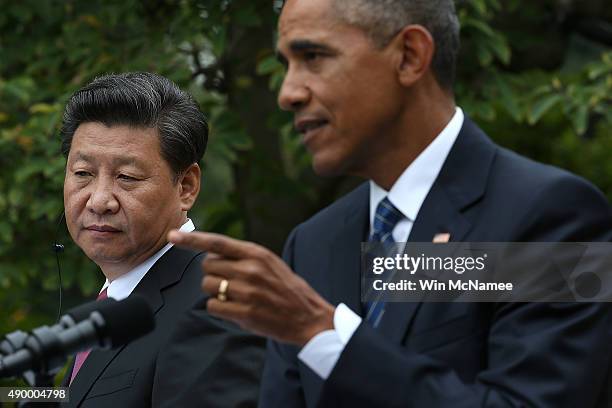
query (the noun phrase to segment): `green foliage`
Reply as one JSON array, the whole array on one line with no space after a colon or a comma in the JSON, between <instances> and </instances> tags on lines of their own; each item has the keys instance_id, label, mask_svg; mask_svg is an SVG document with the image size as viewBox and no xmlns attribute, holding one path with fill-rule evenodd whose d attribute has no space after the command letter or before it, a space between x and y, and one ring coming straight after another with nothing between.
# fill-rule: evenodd
<instances>
[{"instance_id":1,"label":"green foliage","mask_svg":"<svg viewBox=\"0 0 612 408\"><path fill-rule=\"evenodd\" d=\"M584 176L596 184L612 198L612 174L608 160L612 139L612 69L610 48L585 37L579 32L559 33L569 24L555 22L550 11L555 3L539 4L510 1L502 3L495 0L482 0L462 3L459 10L463 30L458 83L456 89L458 104L482 125L495 140L534 159L560 166ZM612 26L608 15L607 26Z\"/></svg>"},{"instance_id":2,"label":"green foliage","mask_svg":"<svg viewBox=\"0 0 612 408\"><path fill-rule=\"evenodd\" d=\"M0 309L6 318L0 320L0 333L19 327L26 328L53 319L57 282L55 259L49 247L57 235L67 246L61 262L69 306L92 294L101 284L100 272L70 241L63 226L56 227L62 207L62 188L65 160L60 156L58 131L65 102L75 90L102 73L143 70L164 74L192 93L211 121L211 135L204 165L203 192L191 216L201 228L256 240L278 250L291 227L328 203L353 182L347 179L322 180L312 175L309 158L291 125L291 117L275 108L275 93L281 85L284 71L274 55L275 12L268 0L156 1L0 0L0 233ZM456 90L458 104L499 142L537 160L559 165L587 177L612 197L612 131L612 51L602 43L590 39L554 17L565 11L558 1L535 2L472 0L457 3L463 32ZM591 15L610 25L612 16L590 11Z\"/></svg>"}]
</instances>

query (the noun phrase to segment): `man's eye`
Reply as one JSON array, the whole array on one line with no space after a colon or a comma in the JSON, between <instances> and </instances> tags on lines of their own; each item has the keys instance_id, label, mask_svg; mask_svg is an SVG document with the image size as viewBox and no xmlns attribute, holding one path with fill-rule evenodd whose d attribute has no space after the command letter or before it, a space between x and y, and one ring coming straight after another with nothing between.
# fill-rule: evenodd
<instances>
[{"instance_id":1,"label":"man's eye","mask_svg":"<svg viewBox=\"0 0 612 408\"><path fill-rule=\"evenodd\" d=\"M78 177L86 177L91 176L91 173L90 173L86 171L77 171L73 173Z\"/></svg>"},{"instance_id":2,"label":"man's eye","mask_svg":"<svg viewBox=\"0 0 612 408\"><path fill-rule=\"evenodd\" d=\"M306 61L314 61L316 60L322 56L320 53L316 52L305 52L303 56Z\"/></svg>"},{"instance_id":3,"label":"man's eye","mask_svg":"<svg viewBox=\"0 0 612 408\"><path fill-rule=\"evenodd\" d=\"M121 174L117 177L120 179L126 181L137 181L137 179L131 176L125 175L126 174Z\"/></svg>"}]
</instances>

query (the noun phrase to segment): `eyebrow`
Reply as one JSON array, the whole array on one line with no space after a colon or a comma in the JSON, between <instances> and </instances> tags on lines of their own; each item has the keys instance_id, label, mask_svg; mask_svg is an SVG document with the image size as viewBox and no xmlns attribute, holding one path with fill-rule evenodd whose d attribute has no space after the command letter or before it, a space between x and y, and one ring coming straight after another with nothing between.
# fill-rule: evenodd
<instances>
[{"instance_id":1,"label":"eyebrow","mask_svg":"<svg viewBox=\"0 0 612 408\"><path fill-rule=\"evenodd\" d=\"M289 49L293 52L300 52L313 50L330 51L331 49L330 47L324 44L308 40L294 40L289 43Z\"/></svg>"},{"instance_id":2,"label":"eyebrow","mask_svg":"<svg viewBox=\"0 0 612 408\"><path fill-rule=\"evenodd\" d=\"M320 51L331 52L334 50L332 48L324 44L316 42L309 40L298 39L290 42L289 45L289 50L293 53L299 53L307 51ZM288 59L282 54L277 47L276 52L277 60L285 65Z\"/></svg>"},{"instance_id":3,"label":"eyebrow","mask_svg":"<svg viewBox=\"0 0 612 408\"><path fill-rule=\"evenodd\" d=\"M92 158L86 154L83 153L79 151L79 152L76 153L76 156L75 161L79 161L92 162L94 161L93 158Z\"/></svg>"},{"instance_id":4,"label":"eyebrow","mask_svg":"<svg viewBox=\"0 0 612 408\"><path fill-rule=\"evenodd\" d=\"M128 157L117 157L112 159L112 164L115 166L128 165L132 165L138 167L144 167L144 163L136 158L127 156ZM96 159L82 152L76 152L76 161L84 161L90 163L95 163Z\"/></svg>"}]
</instances>

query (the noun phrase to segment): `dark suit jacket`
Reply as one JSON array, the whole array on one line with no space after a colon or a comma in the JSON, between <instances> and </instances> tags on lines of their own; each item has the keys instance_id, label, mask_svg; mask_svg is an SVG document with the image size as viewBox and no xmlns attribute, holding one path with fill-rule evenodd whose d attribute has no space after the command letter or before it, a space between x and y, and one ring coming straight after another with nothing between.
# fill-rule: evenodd
<instances>
[{"instance_id":1,"label":"dark suit jacket","mask_svg":"<svg viewBox=\"0 0 612 408\"><path fill-rule=\"evenodd\" d=\"M603 398L604 382L611 357L612 320L609 304L481 303L416 303L387 303L385 314L377 330L362 322L343 351L329 378L324 382L296 357L298 348L274 342L269 343L260 403L262 407L521 407L591 407ZM411 231L409 241L430 243L436 233L449 232L453 241L493 242L500 241L609 241L612 237L612 212L604 196L585 181L562 170L536 163L497 146L467 118L438 177L423 204ZM369 187L366 183L296 228L288 240L285 251L286 262L332 304L345 303L354 311L360 312L360 242L366 240L369 223Z\"/></svg>"},{"instance_id":2,"label":"dark suit jacket","mask_svg":"<svg viewBox=\"0 0 612 408\"><path fill-rule=\"evenodd\" d=\"M202 308L192 308L202 296L200 286L202 277L201 262L203 255L189 250L173 247L157 261L134 290L148 300L155 314L156 327L153 332L122 347L107 351L94 351L89 355L70 388L70 406L110 408L161 407L247 407L256 405L258 389L264 354L262 339L245 333L230 324L211 317ZM70 371L65 378L70 379Z\"/></svg>"}]
</instances>

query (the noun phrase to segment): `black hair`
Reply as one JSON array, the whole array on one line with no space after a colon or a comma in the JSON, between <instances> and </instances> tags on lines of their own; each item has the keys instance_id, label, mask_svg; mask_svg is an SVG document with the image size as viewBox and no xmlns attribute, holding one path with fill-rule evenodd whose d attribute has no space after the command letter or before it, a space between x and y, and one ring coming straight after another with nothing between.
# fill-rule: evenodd
<instances>
[{"instance_id":1,"label":"black hair","mask_svg":"<svg viewBox=\"0 0 612 408\"><path fill-rule=\"evenodd\" d=\"M170 166L176 178L191 165L200 161L205 153L208 136L208 124L205 116L191 96L165 77L152 73L142 72L110 74L95 78L92 82L75 92L68 101L63 116L61 149L64 156L68 156L75 131L84 122L98 122L107 126L124 125L135 127L154 128L158 131L162 156Z\"/></svg>"}]
</instances>

